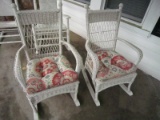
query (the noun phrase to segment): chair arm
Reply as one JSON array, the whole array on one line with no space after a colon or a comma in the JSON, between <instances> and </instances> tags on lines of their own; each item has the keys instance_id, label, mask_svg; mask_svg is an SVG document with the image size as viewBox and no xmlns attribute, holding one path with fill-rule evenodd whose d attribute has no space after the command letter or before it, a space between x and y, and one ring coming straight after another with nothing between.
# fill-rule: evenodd
<instances>
[{"instance_id":1,"label":"chair arm","mask_svg":"<svg viewBox=\"0 0 160 120\"><path fill-rule=\"evenodd\" d=\"M67 49L71 51L74 56L76 60L76 66L75 70L77 73L81 73L80 72L83 66L82 58L76 49L70 44L64 41L61 41L62 45L64 45Z\"/></svg>"},{"instance_id":2,"label":"chair arm","mask_svg":"<svg viewBox=\"0 0 160 120\"><path fill-rule=\"evenodd\" d=\"M25 47L26 46L22 46L17 52L15 57L14 68L14 72L15 78L16 78L23 89L24 92L26 92L25 89L26 88L25 77L24 78L22 69L21 58L21 54Z\"/></svg>"},{"instance_id":3,"label":"chair arm","mask_svg":"<svg viewBox=\"0 0 160 120\"><path fill-rule=\"evenodd\" d=\"M141 50L139 48L125 40L120 38L116 39L124 43L128 46L132 48L137 54L138 55L138 59L136 60L135 65L138 65L141 60L143 56L143 54Z\"/></svg>"},{"instance_id":4,"label":"chair arm","mask_svg":"<svg viewBox=\"0 0 160 120\"><path fill-rule=\"evenodd\" d=\"M90 47L91 43L90 44L89 40L87 40L85 46L85 47L87 51L87 53L92 60L93 62L93 68L92 75L92 79L93 81L96 77L99 67L99 61L98 57Z\"/></svg>"}]
</instances>

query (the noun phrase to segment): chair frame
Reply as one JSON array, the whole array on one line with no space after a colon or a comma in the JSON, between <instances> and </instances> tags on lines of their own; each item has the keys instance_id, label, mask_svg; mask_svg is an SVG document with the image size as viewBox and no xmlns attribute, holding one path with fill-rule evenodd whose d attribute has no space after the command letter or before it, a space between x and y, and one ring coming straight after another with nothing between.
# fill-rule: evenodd
<instances>
[{"instance_id":1,"label":"chair frame","mask_svg":"<svg viewBox=\"0 0 160 120\"><path fill-rule=\"evenodd\" d=\"M85 47L87 51L87 56L89 56L93 62L93 69L91 70L90 71L89 66L86 62L84 67L82 71L86 83L92 97L96 105L96 106L100 106L100 102L98 98L98 93L102 91L113 86L118 85L129 95L133 95L132 91L131 90L131 86L135 79L137 75L137 73L135 72L130 73L120 77L116 78L109 79L105 81L100 81L96 80L95 81L96 77L99 67L99 61L98 57L92 49L91 46L92 41L90 37L89 20L89 18L88 20L90 14L99 13L104 13L108 11L108 12L110 11L115 12L113 11L119 12L119 16L117 22L117 27L115 39L116 39L115 42L113 49L114 51L116 48L116 44L117 40L122 42L126 44L128 46L135 52L136 52L137 56L138 56L137 60L135 60L134 64L137 66L141 60L143 55L141 50L132 44L122 39L117 37L118 35L118 30L121 16L121 12L122 10L123 4L120 4L119 7L119 9L113 10L99 10L101 11L96 10L94 11L87 9L87 15L86 13L87 19L86 21L87 25L87 40L85 46ZM90 82L88 75L89 73L89 77L90 75L91 80ZM124 85L124 84L128 84L128 87ZM105 41L103 41L101 42L105 44ZM102 51L104 49L103 47ZM87 75L87 71L88 73ZM93 88L92 86L93 84Z\"/></svg>"},{"instance_id":2,"label":"chair frame","mask_svg":"<svg viewBox=\"0 0 160 120\"><path fill-rule=\"evenodd\" d=\"M22 41L16 41L18 40L14 41L3 41L2 42L3 38L14 37L19 37L19 34L9 34L10 33L11 33L18 30L16 23L16 21L2 21L4 22L0 22L0 24L3 26L0 26L0 32L1 30L0 35L0 44L16 43L20 43ZM5 14L5 12L3 14L5 15L1 15L3 16L11 15L13 16L15 15L10 13L6 13L6 15ZM14 1L17 6L18 11L19 9L18 2L19 1L15 0ZM9 35L5 35L5 33L9 33L7 34ZM6 0L6 4L9 4L7 3L8 1L7 2ZM13 3L9 3L11 4ZM10 1L11 2L11 0Z\"/></svg>"},{"instance_id":3,"label":"chair frame","mask_svg":"<svg viewBox=\"0 0 160 120\"><path fill-rule=\"evenodd\" d=\"M15 5L13 5L13 7L15 10L15 15L20 33L21 38L23 43L23 46L17 51L15 59L14 70L15 76L19 83L23 89L30 104L33 111L34 120L38 120L38 111L37 104L44 100L45 99L58 95L66 93L70 93L71 96L76 106L78 106L80 105L79 101L77 97L79 82L78 80L74 82L56 87L51 88L37 93L32 94L28 94L26 90L26 86L25 77L23 73L23 68L24 68L22 64L23 63L22 59L24 52L26 56L25 57L27 61L31 60L32 59L27 52L28 48L29 49L26 44L25 38L24 36L22 27L19 16L17 15L25 13L29 14L28 11L17 11ZM61 23L62 16L62 12L60 12L59 18L60 22L59 31L59 42L60 46L59 55L63 54L62 53L62 49L61 45L63 45L72 52L73 56L75 57L76 63L75 71L79 74L83 65L81 56L79 54L75 48L67 42L63 41L62 38L62 21ZM47 11L37 10L33 10L29 12L32 13L37 13L37 11L39 16L40 12L45 12ZM61 11L62 5L61 1L59 4L59 11ZM50 11L48 12L52 12L54 11ZM37 24L39 24L38 22Z\"/></svg>"}]
</instances>

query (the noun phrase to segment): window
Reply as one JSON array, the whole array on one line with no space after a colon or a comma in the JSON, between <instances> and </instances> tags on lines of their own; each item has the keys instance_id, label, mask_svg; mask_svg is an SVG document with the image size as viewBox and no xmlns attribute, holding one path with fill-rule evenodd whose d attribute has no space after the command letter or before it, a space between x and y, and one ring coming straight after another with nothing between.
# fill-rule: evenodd
<instances>
[{"instance_id":1,"label":"window","mask_svg":"<svg viewBox=\"0 0 160 120\"><path fill-rule=\"evenodd\" d=\"M152 34L158 37L160 37L160 16L152 32Z\"/></svg>"},{"instance_id":2,"label":"window","mask_svg":"<svg viewBox=\"0 0 160 120\"><path fill-rule=\"evenodd\" d=\"M122 12L122 17L135 21L139 23L141 23L144 17L148 7L151 1L152 0L106 0L105 7L105 9L116 9L118 7L119 3L123 3L124 6Z\"/></svg>"},{"instance_id":3,"label":"window","mask_svg":"<svg viewBox=\"0 0 160 120\"><path fill-rule=\"evenodd\" d=\"M75 0L75 1L87 4L89 5L91 0Z\"/></svg>"}]
</instances>

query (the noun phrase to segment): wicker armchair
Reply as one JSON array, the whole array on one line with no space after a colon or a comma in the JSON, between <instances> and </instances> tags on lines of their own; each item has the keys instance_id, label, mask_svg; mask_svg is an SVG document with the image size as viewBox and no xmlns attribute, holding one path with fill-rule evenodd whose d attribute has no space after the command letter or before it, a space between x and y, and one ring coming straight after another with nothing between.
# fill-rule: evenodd
<instances>
[{"instance_id":1,"label":"wicker armchair","mask_svg":"<svg viewBox=\"0 0 160 120\"><path fill-rule=\"evenodd\" d=\"M3 41L4 38L12 37L16 37L18 36L19 38L19 34L17 30L18 30L17 27L16 21L15 20L11 21L1 21L0 19L0 44L16 43L22 42L18 40L6 41L5 40ZM12 2L12 0L0 0L0 17L14 16L14 14L13 10L11 6ZM17 0L14 0L17 5L19 5L18 4ZM18 6L16 7L20 8Z\"/></svg>"},{"instance_id":2,"label":"wicker armchair","mask_svg":"<svg viewBox=\"0 0 160 120\"><path fill-rule=\"evenodd\" d=\"M63 1L61 0L38 0L38 4L37 4L37 0L33 0L34 5L34 9L37 10L38 8L37 6L39 3L39 8L41 10L54 10L58 9L58 3ZM70 17L68 15L64 15L63 13L63 17L62 22L63 23L63 18L65 20L66 24L67 25L63 24L62 26L62 36L63 40L68 41L66 42L70 43L70 34L69 25L69 21ZM50 26L54 29L57 29L58 30L54 25Z\"/></svg>"},{"instance_id":3,"label":"wicker armchair","mask_svg":"<svg viewBox=\"0 0 160 120\"><path fill-rule=\"evenodd\" d=\"M81 105L80 104L77 98L78 88L79 84L78 77L80 70L81 72L82 62L81 57L74 47L73 47L68 43L62 40L62 23L61 19L62 15L61 11L58 9L54 11L29 10L23 11L16 11L15 7L13 4L15 11L15 15L18 25L20 33L21 38L23 42L23 46L19 49L16 55L14 69L15 75L24 92L25 92L31 106L33 110L34 116L34 120L38 120L38 115L37 104L43 100L59 94L69 93L77 106ZM66 47L72 52L74 56L76 61L76 65L75 69L72 68L70 63L62 53L62 44ZM34 31L32 26L39 25L45 25L50 26L48 25L54 24L55 21L59 29L55 30L47 28L43 31L39 31L34 28ZM38 49L38 53L36 53L37 47ZM59 4L61 9L62 4Z\"/></svg>"},{"instance_id":4,"label":"wicker armchair","mask_svg":"<svg viewBox=\"0 0 160 120\"><path fill-rule=\"evenodd\" d=\"M106 10L88 10L87 15L87 29L88 35L87 40L85 45L87 52L87 56L84 69L83 70L83 74L87 85L94 101L97 106L100 106L100 103L98 99L98 95L101 91L113 86L118 85L129 95L133 95L132 91L130 89L133 82L137 74L136 71L137 66L141 60L142 58L142 54L141 50L126 41L121 39L117 37L121 14L122 9L123 5L119 4L119 9L110 10L112 9ZM128 52L135 55L137 57L130 56L130 57L124 54L118 50L117 43L119 42L123 43L124 47L126 46L128 48ZM86 75L89 75L91 79L91 83L89 80L89 77ZM92 86L91 84L93 84L93 88ZM128 86L125 85L127 84Z\"/></svg>"}]
</instances>

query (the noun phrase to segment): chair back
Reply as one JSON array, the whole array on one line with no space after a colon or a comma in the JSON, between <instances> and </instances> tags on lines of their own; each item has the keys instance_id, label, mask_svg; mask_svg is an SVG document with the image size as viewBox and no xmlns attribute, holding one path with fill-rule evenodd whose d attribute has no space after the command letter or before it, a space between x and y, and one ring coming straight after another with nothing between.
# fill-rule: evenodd
<instances>
[{"instance_id":1,"label":"chair back","mask_svg":"<svg viewBox=\"0 0 160 120\"><path fill-rule=\"evenodd\" d=\"M87 39L92 43L91 48L95 51L99 50L100 49L109 49L114 50L116 45L117 38L119 25L120 21L121 13L123 5L121 3L119 6L119 9L115 9L99 10L88 10L87 13L87 22L86 20L87 26Z\"/></svg>"},{"instance_id":2,"label":"chair back","mask_svg":"<svg viewBox=\"0 0 160 120\"><path fill-rule=\"evenodd\" d=\"M58 55L62 53L61 42L60 42L62 39L62 12L61 10L62 4L59 4L60 8L60 9L50 11L34 10L16 11L16 8L15 11L15 15L19 29L19 30L23 44L26 46L26 49L29 59L32 59L44 57L55 55ZM53 23L56 30L52 29L50 29L50 26L53 25ZM36 54L36 47L38 47L38 54Z\"/></svg>"}]
</instances>

